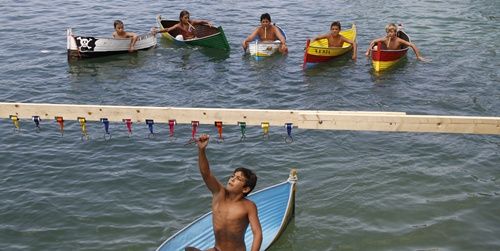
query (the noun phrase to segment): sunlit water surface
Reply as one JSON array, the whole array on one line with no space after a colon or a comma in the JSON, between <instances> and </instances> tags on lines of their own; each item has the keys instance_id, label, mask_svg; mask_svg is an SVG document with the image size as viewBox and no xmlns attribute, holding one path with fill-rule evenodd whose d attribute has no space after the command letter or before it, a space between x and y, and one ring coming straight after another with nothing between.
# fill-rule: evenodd
<instances>
[{"instance_id":1,"label":"sunlit water surface","mask_svg":"<svg viewBox=\"0 0 500 251\"><path fill-rule=\"evenodd\" d=\"M301 1L123 1L9 1L2 3L0 21L0 102L15 102L194 107L336 110L399 111L416 114L500 116L499 57L499 1L329 1L325 2ZM210 143L208 154L214 174L225 182L234 167L245 166L254 169L259 176L258 189L283 181L292 167L298 168L299 178L295 217L273 250L500 250L500 137L480 135L293 130L294 144L284 144L285 128L272 127L270 140L263 139L260 127L248 127L246 142L239 142L240 128L228 125L224 129L225 143ZM162 241L210 209L210 195L197 172L197 153L194 145L185 145L192 132L188 125L177 125L175 142L168 141L168 126L156 123L157 138L147 140L147 125L134 124L133 136L128 138L125 124L111 123L112 141L104 142L102 124L89 122L90 142L81 143L78 123L67 120L64 137L60 137L56 122L43 121L41 133L35 133L32 121L21 121L21 133L14 133L12 122L4 118L0 124L0 250L154 250ZM126 30L141 33L155 26L155 15L176 20L181 9L189 9L193 18L208 19L225 29L231 48L229 55L198 48L178 48L159 38L157 48L137 53L67 64L65 29L71 26L78 35L111 36L114 19L124 20ZM359 60L353 62L347 57L304 71L301 67L305 39L327 32L333 20L340 20L345 27L354 22L358 25ZM384 27L388 21L401 22L424 56L433 59L430 63L417 62L413 52L409 52L408 59L389 72L375 75L363 54L369 41L384 34ZM257 25L262 12L270 12L274 22L286 29L290 54L257 62L242 53L241 42ZM214 126L201 126L200 132L216 135Z\"/></svg>"}]
</instances>

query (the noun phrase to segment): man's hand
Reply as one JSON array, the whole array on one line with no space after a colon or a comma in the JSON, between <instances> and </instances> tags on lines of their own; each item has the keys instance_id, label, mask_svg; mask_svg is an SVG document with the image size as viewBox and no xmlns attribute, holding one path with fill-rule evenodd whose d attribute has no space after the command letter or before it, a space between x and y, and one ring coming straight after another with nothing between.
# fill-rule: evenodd
<instances>
[{"instance_id":1,"label":"man's hand","mask_svg":"<svg viewBox=\"0 0 500 251\"><path fill-rule=\"evenodd\" d=\"M196 142L198 146L199 149L202 150L206 149L207 146L209 141L209 135L205 134L202 134Z\"/></svg>"},{"instance_id":2,"label":"man's hand","mask_svg":"<svg viewBox=\"0 0 500 251\"><path fill-rule=\"evenodd\" d=\"M419 56L418 55L417 60L424 62L431 62L432 60L428 58L424 58L424 57Z\"/></svg>"}]
</instances>

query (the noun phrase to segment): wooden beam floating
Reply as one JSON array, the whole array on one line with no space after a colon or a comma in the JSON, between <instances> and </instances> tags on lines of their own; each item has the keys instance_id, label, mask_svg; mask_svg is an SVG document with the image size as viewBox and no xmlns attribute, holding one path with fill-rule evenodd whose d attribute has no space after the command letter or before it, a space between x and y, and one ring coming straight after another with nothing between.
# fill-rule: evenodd
<instances>
[{"instance_id":1,"label":"wooden beam floating","mask_svg":"<svg viewBox=\"0 0 500 251\"><path fill-rule=\"evenodd\" d=\"M83 105L59 104L12 103L0 103L0 118L9 118L12 114L21 119L30 119L34 116L38 116L43 121L49 120L54 121L55 117L62 117L66 120L77 120L79 116L84 118L88 121L98 121L102 118L106 118L111 122L121 122L125 119L130 119L135 123L143 123L148 119L152 119L156 123L168 123L170 119L175 119L177 123L189 124L193 121L197 121L201 124L209 124L213 125L215 121L222 121L224 126L233 125L238 125L238 122L246 122L246 126L260 126L262 122L268 122L270 126L282 126L286 123L293 123L293 126L303 129L372 131L401 132L424 132L447 133L484 134L500 135L500 117L449 116L427 115L408 115L403 112L336 111L290 110L242 109L208 108L145 107L133 106Z\"/></svg>"}]
</instances>

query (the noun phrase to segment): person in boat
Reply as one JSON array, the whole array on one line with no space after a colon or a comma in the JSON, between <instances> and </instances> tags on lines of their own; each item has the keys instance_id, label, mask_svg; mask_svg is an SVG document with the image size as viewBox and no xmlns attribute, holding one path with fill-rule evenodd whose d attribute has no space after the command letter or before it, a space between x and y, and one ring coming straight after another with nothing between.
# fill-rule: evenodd
<instances>
[{"instance_id":1,"label":"person in boat","mask_svg":"<svg viewBox=\"0 0 500 251\"><path fill-rule=\"evenodd\" d=\"M353 48L352 57L353 60L356 60L357 56L357 46L356 42L346 38L340 34L341 29L341 25L339 21L333 21L331 25L330 32L326 34L317 36L312 40L317 40L327 38L328 40L328 46L331 47L342 47L343 43L347 43L351 44Z\"/></svg>"},{"instance_id":2,"label":"person in boat","mask_svg":"<svg viewBox=\"0 0 500 251\"><path fill-rule=\"evenodd\" d=\"M261 25L254 30L251 35L250 35L244 40L242 44L245 51L248 46L249 42L253 41L258 35L260 41L267 42L273 42L279 40L281 43L279 50L282 53L287 53L288 49L286 43L285 38L277 27L271 23L271 18L269 13L263 13L260 18Z\"/></svg>"},{"instance_id":3,"label":"person in boat","mask_svg":"<svg viewBox=\"0 0 500 251\"><path fill-rule=\"evenodd\" d=\"M180 22L170 27L158 30L157 32L161 33L165 32L169 32L173 30L178 29L180 34L175 38L178 40L187 40L196 38L194 25L200 24L207 25L211 27L212 27L212 25L209 21L205 20L194 20L190 19L190 13L186 10L182 10L180 13L179 18Z\"/></svg>"},{"instance_id":4,"label":"person in boat","mask_svg":"<svg viewBox=\"0 0 500 251\"><path fill-rule=\"evenodd\" d=\"M114 28L115 30L112 35L114 37L112 38L125 39L131 38L131 42L129 48L129 52L131 52L135 50L134 46L137 41L138 37L135 33L131 32L126 32L124 29L124 23L120 20L115 20L114 23Z\"/></svg>"},{"instance_id":5,"label":"person in boat","mask_svg":"<svg viewBox=\"0 0 500 251\"><path fill-rule=\"evenodd\" d=\"M200 136L197 141L198 149L198 157L199 169L203 179L207 187L212 193L212 210L213 214L212 219L213 227L215 238L215 247L208 250L213 251L242 251L246 250L244 238L247 227L250 225L253 236L253 242L251 247L251 251L256 251L260 250L262 239L262 231L256 205L245 197L252 191L256 184L257 178L253 171L242 167L235 169L230 177L226 186L225 186L214 176L209 167L209 163L206 154L206 150L209 140L209 135L204 134ZM198 250L193 247L186 247L186 250Z\"/></svg>"},{"instance_id":6,"label":"person in boat","mask_svg":"<svg viewBox=\"0 0 500 251\"><path fill-rule=\"evenodd\" d=\"M389 23L385 28L387 35L384 37L373 40L370 44L365 54L367 57L370 56L371 48L377 49L378 48L374 45L379 42L382 42L383 49L392 50L400 50L403 45L411 47L415 54L418 60L423 61L431 61L422 57L420 53L418 48L412 43L402 39L397 36L398 27L393 23Z\"/></svg>"}]
</instances>

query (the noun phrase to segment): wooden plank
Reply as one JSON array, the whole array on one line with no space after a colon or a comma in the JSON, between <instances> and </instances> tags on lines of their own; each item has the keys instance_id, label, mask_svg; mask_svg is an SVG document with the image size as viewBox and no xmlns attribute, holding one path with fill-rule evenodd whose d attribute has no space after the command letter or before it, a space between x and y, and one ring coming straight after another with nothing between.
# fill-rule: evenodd
<instances>
[{"instance_id":1,"label":"wooden plank","mask_svg":"<svg viewBox=\"0 0 500 251\"><path fill-rule=\"evenodd\" d=\"M298 128L341 130L379 131L397 132L425 132L448 133L490 134L500 134L500 118L496 117L476 117L454 116L415 115L378 115L374 114L350 115L347 114L343 115L323 116L318 119L316 118L302 120L303 126L299 125Z\"/></svg>"},{"instance_id":2,"label":"wooden plank","mask_svg":"<svg viewBox=\"0 0 500 251\"><path fill-rule=\"evenodd\" d=\"M120 122L124 119L130 119L136 123L144 123L146 119L152 119L157 123L167 123L169 119L174 119L179 123L190 123L197 120L201 124L212 124L216 121L222 121L224 125L236 125L240 122L245 122L249 126L260 126L262 122L267 122L272 126L282 126L286 123L292 123L296 127L304 129L339 130L372 131L403 132L467 133L472 134L500 134L500 117L447 116L425 115L408 115L403 112L339 111L286 110L242 109L208 108L145 107L129 106L83 105L60 104L0 103L0 118L7 118L11 115L15 115L22 119L31 119L34 115L39 116L44 121L54 121L54 117L60 116L67 120L75 120L79 117L85 117L87 121L98 121L102 118L106 118L111 122Z\"/></svg>"}]
</instances>

